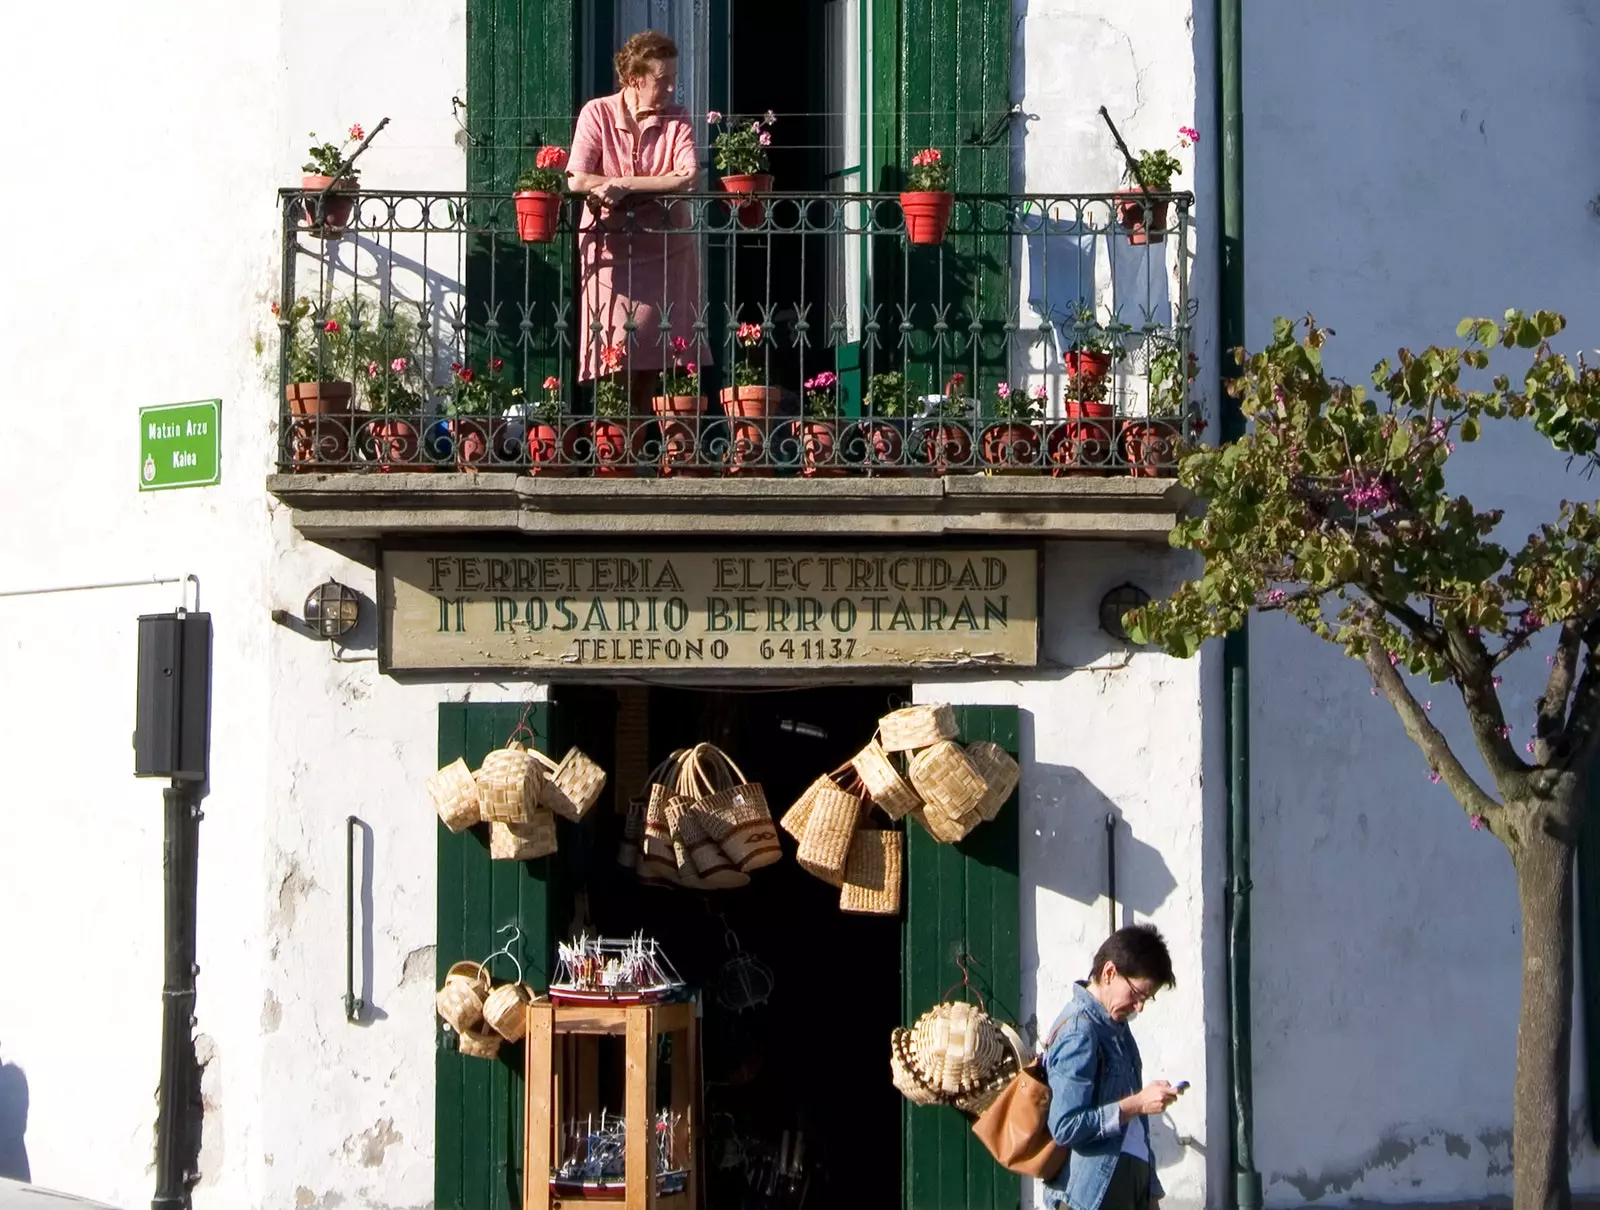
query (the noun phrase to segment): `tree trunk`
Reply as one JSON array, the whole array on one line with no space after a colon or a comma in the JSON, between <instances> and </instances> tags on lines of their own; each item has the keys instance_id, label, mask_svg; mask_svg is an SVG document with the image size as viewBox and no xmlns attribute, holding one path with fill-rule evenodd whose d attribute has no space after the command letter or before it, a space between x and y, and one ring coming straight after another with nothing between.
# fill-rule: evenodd
<instances>
[{"instance_id":1,"label":"tree trunk","mask_svg":"<svg viewBox=\"0 0 1600 1210\"><path fill-rule=\"evenodd\" d=\"M1514 1210L1569 1210L1568 1155L1572 1003L1574 982L1573 880L1575 837L1553 819L1548 804L1538 804L1527 817L1538 821L1514 851L1522 929L1522 979L1514 1099L1513 1142Z\"/></svg>"}]
</instances>

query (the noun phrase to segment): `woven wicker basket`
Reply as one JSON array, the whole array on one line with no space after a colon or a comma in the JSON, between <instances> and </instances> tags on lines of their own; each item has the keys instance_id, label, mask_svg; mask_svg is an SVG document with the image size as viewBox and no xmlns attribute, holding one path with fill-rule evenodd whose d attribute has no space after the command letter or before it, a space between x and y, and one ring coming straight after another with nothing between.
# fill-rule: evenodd
<instances>
[{"instance_id":1,"label":"woven wicker basket","mask_svg":"<svg viewBox=\"0 0 1600 1210\"><path fill-rule=\"evenodd\" d=\"M981 817L975 813L955 820L950 819L942 814L925 808L920 808L909 816L925 828L936 841L946 844L960 843L981 821Z\"/></svg>"},{"instance_id":2,"label":"woven wicker basket","mask_svg":"<svg viewBox=\"0 0 1600 1210\"><path fill-rule=\"evenodd\" d=\"M944 739L952 739L959 733L952 708L946 704L909 706L892 712L879 720L879 740L885 751L906 751L928 747Z\"/></svg>"},{"instance_id":3,"label":"woven wicker basket","mask_svg":"<svg viewBox=\"0 0 1600 1210\"><path fill-rule=\"evenodd\" d=\"M979 1115L991 1105L1010 1082L1032 1059L1031 1051L1014 1028L1003 1021L995 1021L1007 1049L1007 1054L995 1072L974 1092L954 1098L951 1103L960 1111L975 1116Z\"/></svg>"},{"instance_id":4,"label":"woven wicker basket","mask_svg":"<svg viewBox=\"0 0 1600 1210\"><path fill-rule=\"evenodd\" d=\"M978 804L977 813L985 823L994 819L1017 786L1020 776L1018 762L1000 746L986 741L978 741L966 746L966 754L987 785L986 797Z\"/></svg>"},{"instance_id":5,"label":"woven wicker basket","mask_svg":"<svg viewBox=\"0 0 1600 1210\"><path fill-rule=\"evenodd\" d=\"M678 882L678 866L670 826L665 809L672 792L658 784L652 784L646 806L644 832L641 848L641 856L637 867L640 877L648 881L674 883Z\"/></svg>"},{"instance_id":6,"label":"woven wicker basket","mask_svg":"<svg viewBox=\"0 0 1600 1210\"><path fill-rule=\"evenodd\" d=\"M529 822L519 824L495 822L490 824L489 845L491 859L521 861L536 860L557 852L557 834L554 816L543 808L535 808Z\"/></svg>"},{"instance_id":7,"label":"woven wicker basket","mask_svg":"<svg viewBox=\"0 0 1600 1210\"><path fill-rule=\"evenodd\" d=\"M903 778L876 737L875 737L851 762L873 802L893 820L899 820L921 805L921 800L914 789Z\"/></svg>"},{"instance_id":8,"label":"woven wicker basket","mask_svg":"<svg viewBox=\"0 0 1600 1210\"><path fill-rule=\"evenodd\" d=\"M526 1032L527 1020L527 1006L533 998L532 990L519 981L498 986L489 995L483 1006L483 1020L506 1041L514 1043L520 1041Z\"/></svg>"},{"instance_id":9,"label":"woven wicker basket","mask_svg":"<svg viewBox=\"0 0 1600 1210\"><path fill-rule=\"evenodd\" d=\"M940 814L951 820L959 820L969 815L981 818L978 811L988 798L990 787L980 771L960 746L949 740L942 740L911 756L908 772L911 783L925 803L928 815Z\"/></svg>"},{"instance_id":10,"label":"woven wicker basket","mask_svg":"<svg viewBox=\"0 0 1600 1210\"><path fill-rule=\"evenodd\" d=\"M893 1085L912 1103L918 1105L932 1105L940 1103L941 1097L937 1090L930 1087L920 1080L909 1065L909 1048L912 1030L897 1027L891 1034L891 1069Z\"/></svg>"},{"instance_id":11,"label":"woven wicker basket","mask_svg":"<svg viewBox=\"0 0 1600 1210\"><path fill-rule=\"evenodd\" d=\"M606 783L607 775L601 767L578 748L572 747L559 763L537 750L532 754L546 771L539 789L540 803L559 817L579 821L596 802Z\"/></svg>"},{"instance_id":12,"label":"woven wicker basket","mask_svg":"<svg viewBox=\"0 0 1600 1210\"><path fill-rule=\"evenodd\" d=\"M862 813L862 800L835 785L815 792L804 833L801 838L796 857L801 867L834 887L842 886L852 842Z\"/></svg>"},{"instance_id":13,"label":"woven wicker basket","mask_svg":"<svg viewBox=\"0 0 1600 1210\"><path fill-rule=\"evenodd\" d=\"M504 823L527 823L538 806L538 792L542 774L527 750L517 743L488 753L476 775L476 782L483 821Z\"/></svg>"},{"instance_id":14,"label":"woven wicker basket","mask_svg":"<svg viewBox=\"0 0 1600 1210\"><path fill-rule=\"evenodd\" d=\"M835 783L829 775L823 775L813 781L779 820L780 827L798 841L803 837L807 820L810 813L814 796L818 791L834 787Z\"/></svg>"},{"instance_id":15,"label":"woven wicker basket","mask_svg":"<svg viewBox=\"0 0 1600 1210\"><path fill-rule=\"evenodd\" d=\"M491 1030L480 1030L474 1029L458 1031L458 1053L472 1057L491 1059L497 1056L503 1040L500 1035Z\"/></svg>"},{"instance_id":16,"label":"woven wicker basket","mask_svg":"<svg viewBox=\"0 0 1600 1210\"><path fill-rule=\"evenodd\" d=\"M750 878L738 869L727 854L710 838L702 824L698 805L680 796L667 800L665 811L674 839L675 851L684 853L689 864L679 861L679 875L686 885L698 885L706 889L730 889L748 885Z\"/></svg>"},{"instance_id":17,"label":"woven wicker basket","mask_svg":"<svg viewBox=\"0 0 1600 1210\"><path fill-rule=\"evenodd\" d=\"M904 862L904 835L898 831L861 827L855 832L844 873L839 906L845 912L878 915L897 915L900 909Z\"/></svg>"},{"instance_id":18,"label":"woven wicker basket","mask_svg":"<svg viewBox=\"0 0 1600 1210\"><path fill-rule=\"evenodd\" d=\"M777 831L761 785L748 782L736 763L716 746L702 743L691 749L682 762L678 784L679 793L697 801L699 819L708 835L745 874L777 862L782 854Z\"/></svg>"},{"instance_id":19,"label":"woven wicker basket","mask_svg":"<svg viewBox=\"0 0 1600 1210\"><path fill-rule=\"evenodd\" d=\"M961 1001L946 1001L927 1011L913 1026L907 1048L906 1064L922 1083L938 1091L944 1100L969 1095L987 1086L1005 1062L1009 1052L997 1023L980 1007Z\"/></svg>"},{"instance_id":20,"label":"woven wicker basket","mask_svg":"<svg viewBox=\"0 0 1600 1210\"><path fill-rule=\"evenodd\" d=\"M489 992L489 977L480 963L469 961L462 961L451 965L436 996L436 1009L440 1017L459 1033L477 1027L483 1021L483 1007Z\"/></svg>"},{"instance_id":21,"label":"woven wicker basket","mask_svg":"<svg viewBox=\"0 0 1600 1210\"><path fill-rule=\"evenodd\" d=\"M481 809L476 783L465 761L458 758L428 778L426 784L435 804L440 819L451 832L460 832L480 821Z\"/></svg>"}]
</instances>

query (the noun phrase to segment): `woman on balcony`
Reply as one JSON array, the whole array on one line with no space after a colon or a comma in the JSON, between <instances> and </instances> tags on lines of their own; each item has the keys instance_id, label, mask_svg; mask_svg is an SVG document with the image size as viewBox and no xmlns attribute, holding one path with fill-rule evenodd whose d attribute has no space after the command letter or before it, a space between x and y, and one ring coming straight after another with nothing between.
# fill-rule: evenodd
<instances>
[{"instance_id":1,"label":"woman on balcony","mask_svg":"<svg viewBox=\"0 0 1600 1210\"><path fill-rule=\"evenodd\" d=\"M578 116L569 164L572 188L588 194L579 239L582 350L580 380L588 381L604 371L601 354L607 346L624 345L634 411L649 409L642 401L659 390L659 374L670 362L669 340L683 337L690 345L682 360L708 365L710 352L692 329L701 305L697 239L693 234L672 232L691 225L691 207L641 197L693 190L698 183L699 157L691 124L683 108L672 103L679 68L675 41L654 30L633 35L614 58L620 91L587 102Z\"/></svg>"}]
</instances>

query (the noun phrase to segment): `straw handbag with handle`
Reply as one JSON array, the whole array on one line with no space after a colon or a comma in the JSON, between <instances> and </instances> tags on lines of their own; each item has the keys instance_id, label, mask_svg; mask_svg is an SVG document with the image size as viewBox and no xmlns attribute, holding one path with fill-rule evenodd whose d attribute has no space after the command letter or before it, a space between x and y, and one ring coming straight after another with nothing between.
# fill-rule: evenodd
<instances>
[{"instance_id":1,"label":"straw handbag with handle","mask_svg":"<svg viewBox=\"0 0 1600 1210\"><path fill-rule=\"evenodd\" d=\"M673 883L678 882L678 865L670 825L666 813L666 804L671 795L660 785L652 785L646 807L644 835L637 869L640 877L646 881Z\"/></svg>"},{"instance_id":2,"label":"straw handbag with handle","mask_svg":"<svg viewBox=\"0 0 1600 1210\"><path fill-rule=\"evenodd\" d=\"M517 981L495 987L486 999L483 1009L483 1020L506 1041L514 1043L520 1041L525 1034L527 1021L527 1006L533 998L531 990L518 977Z\"/></svg>"},{"instance_id":3,"label":"straw handbag with handle","mask_svg":"<svg viewBox=\"0 0 1600 1210\"><path fill-rule=\"evenodd\" d=\"M951 819L929 808L920 808L911 814L910 818L923 826L937 842L948 844L956 844L963 840L982 820L976 813L957 819Z\"/></svg>"},{"instance_id":4,"label":"straw handbag with handle","mask_svg":"<svg viewBox=\"0 0 1600 1210\"><path fill-rule=\"evenodd\" d=\"M529 861L548 856L557 852L557 832L554 816L542 808L536 808L526 823L491 823L489 830L489 847L491 860Z\"/></svg>"},{"instance_id":5,"label":"straw handbag with handle","mask_svg":"<svg viewBox=\"0 0 1600 1210\"><path fill-rule=\"evenodd\" d=\"M491 1029L475 1029L458 1030L458 1050L462 1055L487 1059L496 1058L502 1043L502 1037Z\"/></svg>"},{"instance_id":6,"label":"straw handbag with handle","mask_svg":"<svg viewBox=\"0 0 1600 1210\"><path fill-rule=\"evenodd\" d=\"M700 821L711 838L728 856L739 870L747 873L777 862L783 853L763 789L758 783L749 783L736 763L718 747L702 742L689 751L681 765L678 786L679 793L696 801Z\"/></svg>"},{"instance_id":7,"label":"straw handbag with handle","mask_svg":"<svg viewBox=\"0 0 1600 1210\"><path fill-rule=\"evenodd\" d=\"M925 803L925 813L941 815L952 821L960 821L969 816L976 822L982 819L980 811L990 792L990 785L965 751L952 741L943 740L914 754L909 763L908 773L912 784Z\"/></svg>"},{"instance_id":8,"label":"straw handbag with handle","mask_svg":"<svg viewBox=\"0 0 1600 1210\"><path fill-rule=\"evenodd\" d=\"M873 802L892 820L899 820L923 804L915 789L903 779L876 736L853 758L852 763Z\"/></svg>"},{"instance_id":9,"label":"straw handbag with handle","mask_svg":"<svg viewBox=\"0 0 1600 1210\"><path fill-rule=\"evenodd\" d=\"M977 807L977 813L984 822L992 821L1015 789L1020 779L1020 771L1017 761L999 745L985 741L978 741L966 746L966 754L988 787L984 798Z\"/></svg>"},{"instance_id":10,"label":"straw handbag with handle","mask_svg":"<svg viewBox=\"0 0 1600 1210\"><path fill-rule=\"evenodd\" d=\"M539 767L521 744L514 741L503 748L487 753L475 777L483 821L504 823L528 823L538 806L538 791L542 775Z\"/></svg>"},{"instance_id":11,"label":"straw handbag with handle","mask_svg":"<svg viewBox=\"0 0 1600 1210\"><path fill-rule=\"evenodd\" d=\"M833 778L831 787L824 787L815 792L796 856L801 867L835 887L842 887L851 846L863 811L862 797L858 780L852 776L851 780L858 788L854 794Z\"/></svg>"},{"instance_id":12,"label":"straw handbag with handle","mask_svg":"<svg viewBox=\"0 0 1600 1210\"><path fill-rule=\"evenodd\" d=\"M668 800L665 809L669 825L675 838L675 847L683 850L689 861L689 873L706 889L730 889L749 885L749 876L736 868L730 857L710 838L703 825L699 805L680 796ZM680 877L684 871L684 865L680 862Z\"/></svg>"},{"instance_id":13,"label":"straw handbag with handle","mask_svg":"<svg viewBox=\"0 0 1600 1210\"><path fill-rule=\"evenodd\" d=\"M782 829L798 841L802 838L816 792L835 786L833 777L837 775L837 769L833 775L822 775L812 782L780 819L779 824Z\"/></svg>"},{"instance_id":14,"label":"straw handbag with handle","mask_svg":"<svg viewBox=\"0 0 1600 1210\"><path fill-rule=\"evenodd\" d=\"M840 901L841 910L857 914L896 915L900 910L904 862L904 835L898 831L866 827L860 827L855 831L844 872Z\"/></svg>"},{"instance_id":15,"label":"straw handbag with handle","mask_svg":"<svg viewBox=\"0 0 1600 1210\"><path fill-rule=\"evenodd\" d=\"M944 739L953 739L959 732L952 708L946 704L909 706L892 712L879 720L879 740L885 751L907 751L927 747Z\"/></svg>"},{"instance_id":16,"label":"straw handbag with handle","mask_svg":"<svg viewBox=\"0 0 1600 1210\"><path fill-rule=\"evenodd\" d=\"M426 785L435 802L439 818L450 831L458 833L480 821L481 810L476 783L465 761L459 758L440 769L427 779Z\"/></svg>"},{"instance_id":17,"label":"straw handbag with handle","mask_svg":"<svg viewBox=\"0 0 1600 1210\"><path fill-rule=\"evenodd\" d=\"M436 994L436 1009L440 1017L460 1034L479 1025L483 1019L483 1007L489 992L489 975L481 964L473 961L460 961L450 967L440 989Z\"/></svg>"},{"instance_id":18,"label":"straw handbag with handle","mask_svg":"<svg viewBox=\"0 0 1600 1210\"><path fill-rule=\"evenodd\" d=\"M597 800L606 783L607 775L601 767L578 748L572 746L559 763L536 749L532 755L545 771L539 790L539 803L558 816L574 821L580 821Z\"/></svg>"}]
</instances>

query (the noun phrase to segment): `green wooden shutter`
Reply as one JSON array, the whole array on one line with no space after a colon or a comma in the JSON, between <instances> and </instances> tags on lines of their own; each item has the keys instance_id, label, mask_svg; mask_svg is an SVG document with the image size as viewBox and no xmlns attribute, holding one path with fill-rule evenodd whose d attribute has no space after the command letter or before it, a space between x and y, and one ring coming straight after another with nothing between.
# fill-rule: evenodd
<instances>
[{"instance_id":1,"label":"green wooden shutter","mask_svg":"<svg viewBox=\"0 0 1600 1210\"><path fill-rule=\"evenodd\" d=\"M511 193L520 171L532 167L537 147L548 144L570 147L576 113L577 0L467 0L467 187L470 192L497 195L470 208L469 222L494 232L469 236L466 253L467 341L470 361L481 366L491 357L501 357L530 396L549 373L567 381L578 329L572 306L572 245L563 238L549 245L523 245L517 238Z\"/></svg>"},{"instance_id":2,"label":"green wooden shutter","mask_svg":"<svg viewBox=\"0 0 1600 1210\"><path fill-rule=\"evenodd\" d=\"M1580 971L1587 1087L1586 1092L1591 1137L1600 1144L1600 759L1591 763L1587 778L1585 822L1580 832L1577 862L1579 936L1577 946Z\"/></svg>"},{"instance_id":3,"label":"green wooden shutter","mask_svg":"<svg viewBox=\"0 0 1600 1210\"><path fill-rule=\"evenodd\" d=\"M523 1078L519 1065L521 1048L506 1047L502 1057L491 1061L459 1055L454 1037L436 1018L435 1207L439 1210L518 1210L522 1203ZM549 858L534 862L491 861L482 826L454 835L440 824L437 845L437 969L439 980L456 961L480 959L503 944L497 930L514 923L523 931L519 957L528 983L541 991L547 984L552 952L548 887ZM462 757L475 769L488 752L504 745L524 716L541 752L549 749L550 708L547 704L497 703L444 703L439 706L438 758L441 765ZM503 976L513 972L497 967L496 973Z\"/></svg>"},{"instance_id":4,"label":"green wooden shutter","mask_svg":"<svg viewBox=\"0 0 1600 1210\"><path fill-rule=\"evenodd\" d=\"M909 886L903 950L904 1020L909 1024L961 979L956 958L971 954L973 978L993 1013L1013 1022L1020 1020L1021 982L1018 795L1013 794L994 821L979 826L963 843L953 846L937 843L921 827L908 827ZM904 1210L1016 1210L1020 1203L1020 1178L999 1167L972 1135L967 1120L953 1108L911 1106L904 1107ZM1019 753L1019 712L1016 706L955 707L963 742L990 740L1015 756Z\"/></svg>"}]
</instances>

